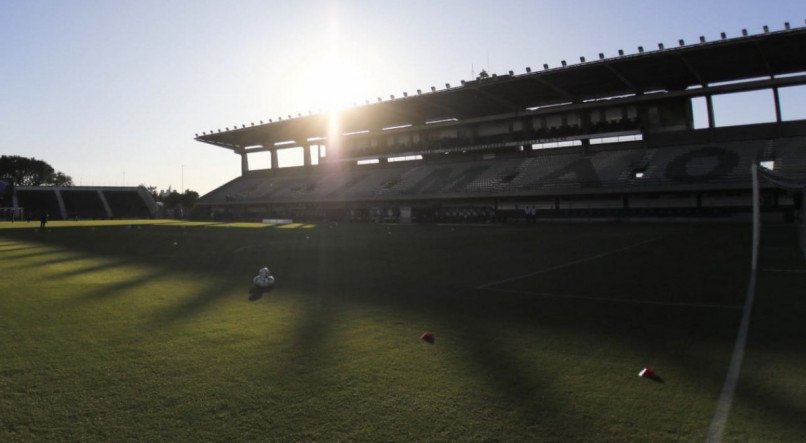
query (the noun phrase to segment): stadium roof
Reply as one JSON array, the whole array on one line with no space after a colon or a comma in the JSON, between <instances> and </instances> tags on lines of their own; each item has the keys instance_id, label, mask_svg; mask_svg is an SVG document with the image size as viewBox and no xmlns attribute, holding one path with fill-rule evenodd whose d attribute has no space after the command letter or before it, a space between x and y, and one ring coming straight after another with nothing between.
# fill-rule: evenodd
<instances>
[{"instance_id":1,"label":"stadium roof","mask_svg":"<svg viewBox=\"0 0 806 443\"><path fill-rule=\"evenodd\" d=\"M460 86L432 92L425 92L344 110L340 115L341 133L368 130L373 131L406 124L417 125L448 119L462 120L493 115L508 114L546 106L663 91L675 91L732 81L778 76L806 71L806 27L779 31L687 45L680 41L678 47L645 51L639 49L639 53L592 61L517 75L511 74L465 82ZM328 114L317 114L228 130L197 135L196 140L236 150L257 145L270 147L279 142L294 140L302 145L310 137L325 137L328 125Z\"/></svg>"}]
</instances>

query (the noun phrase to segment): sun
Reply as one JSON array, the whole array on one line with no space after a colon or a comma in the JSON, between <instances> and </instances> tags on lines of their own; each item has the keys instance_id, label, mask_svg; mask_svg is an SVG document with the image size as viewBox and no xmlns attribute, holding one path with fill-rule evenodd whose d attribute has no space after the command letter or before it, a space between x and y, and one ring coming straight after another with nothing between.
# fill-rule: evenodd
<instances>
[{"instance_id":1,"label":"sun","mask_svg":"<svg viewBox=\"0 0 806 443\"><path fill-rule=\"evenodd\" d=\"M368 93L368 78L357 62L352 56L341 54L333 49L320 61L313 64L300 79L298 85L301 97L301 102L316 110L328 113L335 112L354 105L366 98Z\"/></svg>"},{"instance_id":2,"label":"sun","mask_svg":"<svg viewBox=\"0 0 806 443\"><path fill-rule=\"evenodd\" d=\"M293 84L297 103L304 108L312 112L325 114L327 118L327 126L325 135L327 156L336 157L340 155L340 143L342 134L341 115L344 109L364 103L376 85L367 67L371 65L361 44L340 33L337 20L333 20L328 28L321 36L321 40L311 48L305 64L300 68Z\"/></svg>"},{"instance_id":3,"label":"sun","mask_svg":"<svg viewBox=\"0 0 806 443\"><path fill-rule=\"evenodd\" d=\"M364 98L368 97L370 81L355 56L341 52L334 45L327 54L304 71L305 75L300 76L298 83L301 103L311 109L328 115L327 133L323 135L327 140L327 155L333 157L339 157L341 148L340 143L342 133L341 122L341 111L362 102Z\"/></svg>"}]
</instances>

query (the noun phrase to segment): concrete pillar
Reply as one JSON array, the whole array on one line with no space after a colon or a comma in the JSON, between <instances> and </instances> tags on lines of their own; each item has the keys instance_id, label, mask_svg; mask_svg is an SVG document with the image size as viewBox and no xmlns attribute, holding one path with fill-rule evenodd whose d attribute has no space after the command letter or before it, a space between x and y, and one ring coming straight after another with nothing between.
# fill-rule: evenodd
<instances>
[{"instance_id":1,"label":"concrete pillar","mask_svg":"<svg viewBox=\"0 0 806 443\"><path fill-rule=\"evenodd\" d=\"M708 124L711 129L715 128L715 121L713 103L711 94L706 96L706 100L708 119Z\"/></svg>"},{"instance_id":2,"label":"concrete pillar","mask_svg":"<svg viewBox=\"0 0 806 443\"><path fill-rule=\"evenodd\" d=\"M306 144L302 146L303 150L304 164L304 166L311 166L311 148L310 144Z\"/></svg>"},{"instance_id":3,"label":"concrete pillar","mask_svg":"<svg viewBox=\"0 0 806 443\"><path fill-rule=\"evenodd\" d=\"M111 209L105 196L101 190L97 190L97 192L104 208L106 215L107 218L111 219L113 215Z\"/></svg>"},{"instance_id":4,"label":"concrete pillar","mask_svg":"<svg viewBox=\"0 0 806 443\"><path fill-rule=\"evenodd\" d=\"M782 118L781 107L780 102L779 91L777 87L776 86L773 90L774 101L776 120L778 123L782 122Z\"/></svg>"},{"instance_id":5,"label":"concrete pillar","mask_svg":"<svg viewBox=\"0 0 806 443\"><path fill-rule=\"evenodd\" d=\"M57 189L55 192L62 220L66 220L67 218L67 213L65 205L63 199L61 195L61 191Z\"/></svg>"},{"instance_id":6,"label":"concrete pillar","mask_svg":"<svg viewBox=\"0 0 806 443\"><path fill-rule=\"evenodd\" d=\"M248 157L246 152L242 152L241 154L240 152L241 158L241 162L242 176L244 176L249 172Z\"/></svg>"},{"instance_id":7,"label":"concrete pillar","mask_svg":"<svg viewBox=\"0 0 806 443\"><path fill-rule=\"evenodd\" d=\"M269 166L273 169L275 169L279 168L278 158L277 149L272 149L270 150L271 160L271 166Z\"/></svg>"}]
</instances>

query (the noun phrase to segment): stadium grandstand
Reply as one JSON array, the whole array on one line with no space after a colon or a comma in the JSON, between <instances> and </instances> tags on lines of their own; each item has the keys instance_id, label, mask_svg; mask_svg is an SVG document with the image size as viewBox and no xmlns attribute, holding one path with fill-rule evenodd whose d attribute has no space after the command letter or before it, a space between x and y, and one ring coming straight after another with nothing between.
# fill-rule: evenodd
<instances>
[{"instance_id":1,"label":"stadium grandstand","mask_svg":"<svg viewBox=\"0 0 806 443\"><path fill-rule=\"evenodd\" d=\"M806 28L787 25L781 30L730 38L709 42L702 37L692 45L681 40L676 47L665 47L608 57L549 66L519 74L484 75L460 85L392 96L338 112L283 118L196 134L198 141L229 149L241 157L242 175L203 196L197 203L198 216L237 219L273 218L396 221L481 221L523 219L702 217L748 218L752 207L751 164L760 164L783 176L803 173L806 162L806 120L783 118L780 91L806 84ZM723 95L769 91L773 121L719 127L714 99ZM801 192L777 188L767 183L762 191L763 213L767 219L792 220L802 204ZM278 150L303 150L304 165L296 167L279 167ZM271 157L269 169L249 170L249 157L256 155ZM707 123L697 128L693 108L695 102L704 104Z\"/></svg>"},{"instance_id":2,"label":"stadium grandstand","mask_svg":"<svg viewBox=\"0 0 806 443\"><path fill-rule=\"evenodd\" d=\"M11 205L7 207L7 219L13 211L17 219L37 219L46 213L49 219L56 220L91 219L152 218L158 215L158 207L152 195L144 187L48 186L17 186L9 198Z\"/></svg>"}]
</instances>

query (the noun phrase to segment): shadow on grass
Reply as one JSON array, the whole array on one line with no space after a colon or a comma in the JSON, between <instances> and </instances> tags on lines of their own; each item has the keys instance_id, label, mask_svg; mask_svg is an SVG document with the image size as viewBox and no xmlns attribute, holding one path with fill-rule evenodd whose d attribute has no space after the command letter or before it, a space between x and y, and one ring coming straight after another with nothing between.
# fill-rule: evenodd
<instances>
[{"instance_id":1,"label":"shadow on grass","mask_svg":"<svg viewBox=\"0 0 806 443\"><path fill-rule=\"evenodd\" d=\"M561 414L568 408L556 394L549 394L548 380L536 379L534 373L528 371L517 350L497 346L488 339L497 333L487 325L465 320L481 319L519 327L526 331L553 330L593 337L598 335L618 341L638 354L652 352L651 348L668 342L677 345L694 337L721 340L731 347L740 314L735 312L713 316L701 314L692 315L684 308L609 306L587 303L580 309L580 302L572 300L532 300L524 298L491 297L463 287L449 285L424 287L418 275L395 287L401 278L396 270L377 265L366 272L389 272L391 276L367 282L350 282L338 275L350 270L351 265L338 248L327 250L333 245L323 244L314 272L327 273L296 283L310 295L296 327L291 344L305 349L280 365L280 372L289 367L314 372L314 378L325 376L315 371L326 358L327 351L324 347L333 313L333 303L344 301L380 306L386 309L424 313L453 328L469 350L467 358L485 380L512 403L524 424L543 420L535 411L547 417ZM91 254L137 261L162 270L134 278L112 288L104 287L84 295L83 299L103 299L168 274L183 273L207 277L214 271L220 276L214 283L176 305L165 309L154 318L154 326L192 317L223 297L232 293L233 281L241 281L234 270L244 265L232 256L221 256L212 261L194 261L198 254L228 244L219 234L211 234L216 241L165 259L148 255L148 247L132 242L119 248L95 246L90 242L67 241L59 236L40 237L32 241L63 246ZM742 382L735 401L758 405L770 411L773 418L788 427L806 432L806 424L798 418L806 415L800 406L757 385ZM713 380L723 381L728 362L716 364L690 350L675 363L691 377L708 377ZM575 428L573 435L596 434L589 419L578 417L567 426ZM388 256L387 245L380 242L369 251L370 258ZM636 332L662 335L647 345L648 340L634 337ZM250 292L249 300L256 301L263 297ZM513 256L511 260L528 260L527 256ZM331 302L326 297L330 294L338 294ZM718 389L714 394L714 405L719 394ZM394 245L412 249L411 245ZM787 344L796 350L794 343Z\"/></svg>"},{"instance_id":2,"label":"shadow on grass","mask_svg":"<svg viewBox=\"0 0 806 443\"><path fill-rule=\"evenodd\" d=\"M270 292L274 288L272 287L266 288L262 288L254 285L248 291L249 295L248 300L251 301L256 301L262 298L266 294Z\"/></svg>"},{"instance_id":3,"label":"shadow on grass","mask_svg":"<svg viewBox=\"0 0 806 443\"><path fill-rule=\"evenodd\" d=\"M72 300L76 303L80 303L108 299L121 296L127 291L147 284L170 274L170 271L166 269L160 269L150 272L146 272L141 275L113 284L103 284L90 291L82 292L80 296Z\"/></svg>"},{"instance_id":4,"label":"shadow on grass","mask_svg":"<svg viewBox=\"0 0 806 443\"><path fill-rule=\"evenodd\" d=\"M122 267L131 264L131 262L127 260L108 260L106 262L92 266L57 272L49 274L49 278L56 279L67 279L67 278L80 276L84 274L92 273Z\"/></svg>"},{"instance_id":5,"label":"shadow on grass","mask_svg":"<svg viewBox=\"0 0 806 443\"><path fill-rule=\"evenodd\" d=\"M734 401L733 412L734 418L737 410L737 403L743 406L745 410L756 411L760 409L765 411L763 421L768 418L791 431L791 435L806 436L806 408L790 399L784 398L766 390L763 386L755 380L750 381L744 380L739 383ZM731 425L730 416L727 429L729 435L731 429L737 426Z\"/></svg>"},{"instance_id":6,"label":"shadow on grass","mask_svg":"<svg viewBox=\"0 0 806 443\"><path fill-rule=\"evenodd\" d=\"M71 255L66 257L60 257L49 261L39 262L35 262L28 264L23 264L26 260L34 257L45 256L51 256L57 254L61 255L65 251L43 251L39 252L34 252L23 254L16 254L6 257L5 260L13 261L18 263L13 269L22 269L35 266L42 264L54 264L59 262L84 257Z\"/></svg>"},{"instance_id":7,"label":"shadow on grass","mask_svg":"<svg viewBox=\"0 0 806 443\"><path fill-rule=\"evenodd\" d=\"M764 422L767 430L783 428L792 435L806 435L806 423L803 419L806 414L806 408L793 400L779 395L763 385L764 380L760 381L752 377L747 372L748 358L752 352L747 352L744 358L743 366L739 381L733 400L723 440L745 440L748 436L747 432L757 431L752 426L731 437L731 430L737 428L737 413L745 415L751 410L750 416ZM725 365L714 365L713 361L707 360L705 355L692 352L677 362L677 366L681 369L690 377L703 378L718 381L721 388L726 376L729 362L725 361ZM714 408L706 418L710 424L721 390L713 392ZM703 429L703 439L705 439L708 429ZM768 435L761 440L775 439ZM653 381L664 383L662 379Z\"/></svg>"},{"instance_id":8,"label":"shadow on grass","mask_svg":"<svg viewBox=\"0 0 806 443\"><path fill-rule=\"evenodd\" d=\"M0 249L0 253L5 253L18 251L36 249L42 249L42 247L16 247L14 248L6 248ZM16 258L20 255L15 255Z\"/></svg>"},{"instance_id":9,"label":"shadow on grass","mask_svg":"<svg viewBox=\"0 0 806 443\"><path fill-rule=\"evenodd\" d=\"M152 322L155 327L165 327L172 323L177 321L190 319L217 301L231 295L233 286L231 282L225 280L223 281L217 281L207 285L204 289L184 298L177 304L171 307L164 308L161 312L156 314Z\"/></svg>"},{"instance_id":10,"label":"shadow on grass","mask_svg":"<svg viewBox=\"0 0 806 443\"><path fill-rule=\"evenodd\" d=\"M535 362L525 362L523 356L510 346L493 339L497 334L493 327L476 323L471 325L467 322L451 322L451 327L459 332L462 345L470 349L469 359L476 373L485 380L484 385L491 387L506 398L506 403L520 418L521 426L548 431L559 416L564 416L563 424L568 428L553 435L563 435L568 439L581 438L587 435L593 435L593 424L582 414L566 415L568 405L550 389L551 380L546 372L526 370L530 366L536 366Z\"/></svg>"}]
</instances>

